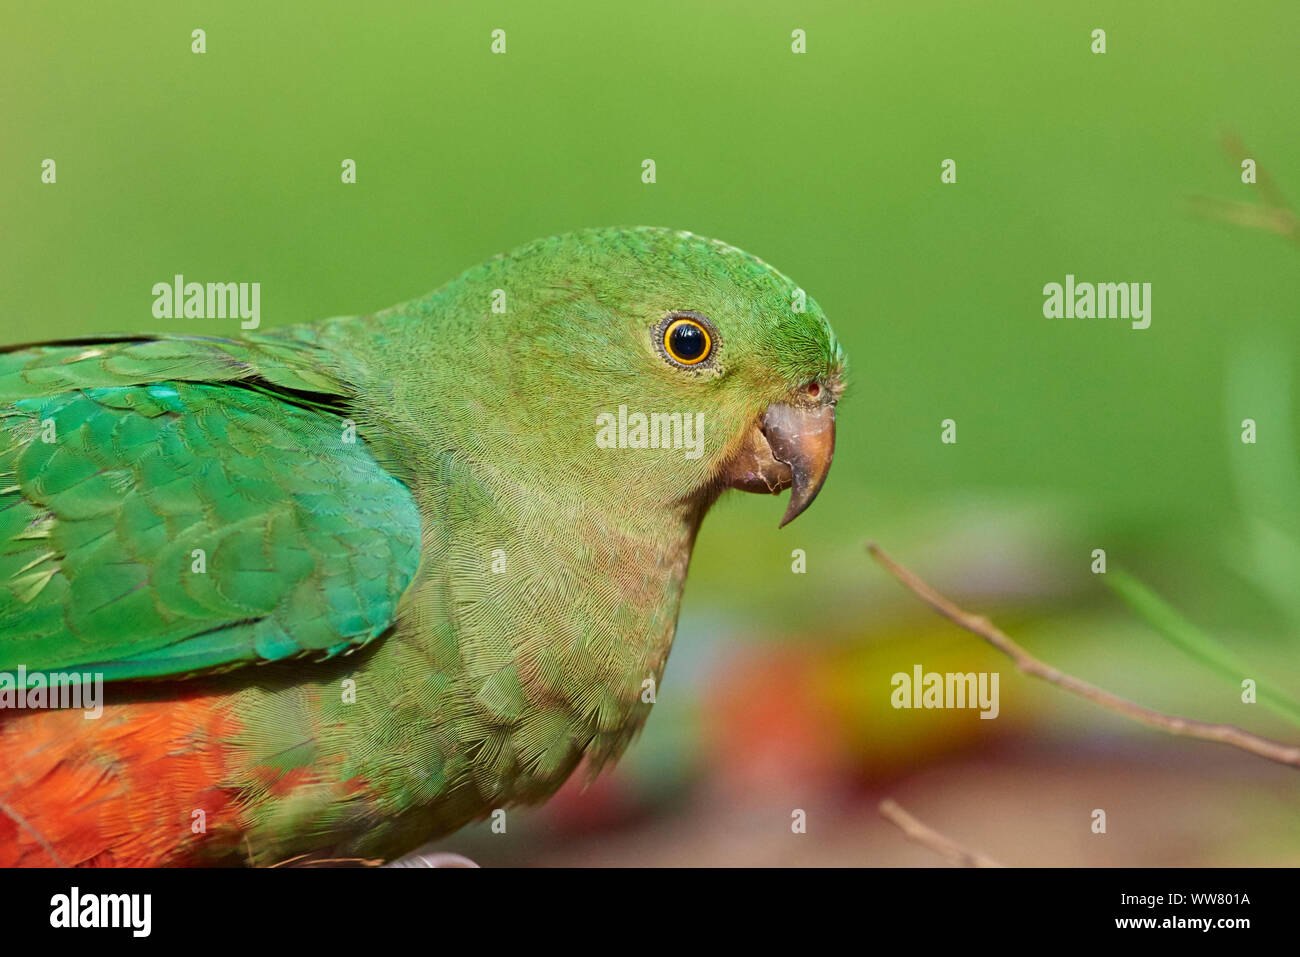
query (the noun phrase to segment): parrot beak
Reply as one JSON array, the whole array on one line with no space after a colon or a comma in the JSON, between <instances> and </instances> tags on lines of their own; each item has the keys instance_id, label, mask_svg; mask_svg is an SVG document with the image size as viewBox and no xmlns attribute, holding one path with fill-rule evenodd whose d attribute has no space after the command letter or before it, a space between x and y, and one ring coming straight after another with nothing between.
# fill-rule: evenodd
<instances>
[{"instance_id":1,"label":"parrot beak","mask_svg":"<svg viewBox=\"0 0 1300 957\"><path fill-rule=\"evenodd\" d=\"M775 494L787 488L793 488L787 508L779 527L789 524L811 504L822 487L832 462L835 436L833 403L804 408L777 402L771 405L747 436L745 442L723 471L726 486L747 491Z\"/></svg>"}]
</instances>

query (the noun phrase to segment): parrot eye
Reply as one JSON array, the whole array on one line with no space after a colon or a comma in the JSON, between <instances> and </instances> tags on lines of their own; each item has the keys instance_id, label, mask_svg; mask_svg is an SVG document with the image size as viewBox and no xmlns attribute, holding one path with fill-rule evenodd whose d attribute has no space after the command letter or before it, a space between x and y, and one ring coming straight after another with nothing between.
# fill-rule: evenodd
<instances>
[{"instance_id":1,"label":"parrot eye","mask_svg":"<svg viewBox=\"0 0 1300 957\"><path fill-rule=\"evenodd\" d=\"M674 364L687 367L697 366L709 358L713 351L714 337L707 319L699 314L679 312L671 315L661 327L660 342L664 356Z\"/></svg>"}]
</instances>

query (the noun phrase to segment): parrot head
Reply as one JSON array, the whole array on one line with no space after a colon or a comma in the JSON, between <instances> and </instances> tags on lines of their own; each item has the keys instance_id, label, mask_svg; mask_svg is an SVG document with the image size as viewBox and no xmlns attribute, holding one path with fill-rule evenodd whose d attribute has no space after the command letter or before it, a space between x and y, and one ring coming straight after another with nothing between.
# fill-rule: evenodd
<instances>
[{"instance_id":1,"label":"parrot head","mask_svg":"<svg viewBox=\"0 0 1300 957\"><path fill-rule=\"evenodd\" d=\"M459 446L485 450L513 474L526 474L592 509L652 512L666 507L696 518L727 488L766 493L793 490L781 524L790 522L811 504L826 478L834 452L835 406L843 387L845 357L820 306L791 280L764 262L730 245L676 229L639 227L592 229L539 240L487 261L436 293L445 320L439 323L440 356L453 355L461 380L476 383L462 420L479 423L475 433L460 436ZM493 409L491 430L481 428L483 408Z\"/></svg>"}]
</instances>

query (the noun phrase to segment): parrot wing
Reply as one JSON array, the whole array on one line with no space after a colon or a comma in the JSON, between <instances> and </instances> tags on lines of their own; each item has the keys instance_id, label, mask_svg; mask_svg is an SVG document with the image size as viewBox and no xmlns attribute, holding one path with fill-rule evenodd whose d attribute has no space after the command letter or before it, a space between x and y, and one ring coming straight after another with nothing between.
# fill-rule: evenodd
<instances>
[{"instance_id":1,"label":"parrot wing","mask_svg":"<svg viewBox=\"0 0 1300 957\"><path fill-rule=\"evenodd\" d=\"M118 337L16 347L0 352L0 672L78 670L103 673L105 680L181 676L306 655L324 658L361 645L386 631L420 558L420 514L410 491L378 463L346 415L352 389L344 366L304 329L237 339L192 336Z\"/></svg>"}]
</instances>

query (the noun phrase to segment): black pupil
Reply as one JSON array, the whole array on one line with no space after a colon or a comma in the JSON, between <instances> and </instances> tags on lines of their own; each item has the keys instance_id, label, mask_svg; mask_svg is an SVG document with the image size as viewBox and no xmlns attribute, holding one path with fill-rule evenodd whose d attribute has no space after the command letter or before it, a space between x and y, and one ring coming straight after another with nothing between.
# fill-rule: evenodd
<instances>
[{"instance_id":1,"label":"black pupil","mask_svg":"<svg viewBox=\"0 0 1300 957\"><path fill-rule=\"evenodd\" d=\"M680 323L670 332L670 343L675 356L684 361L693 361L698 359L703 355L707 345L705 333L700 327L689 323Z\"/></svg>"}]
</instances>

